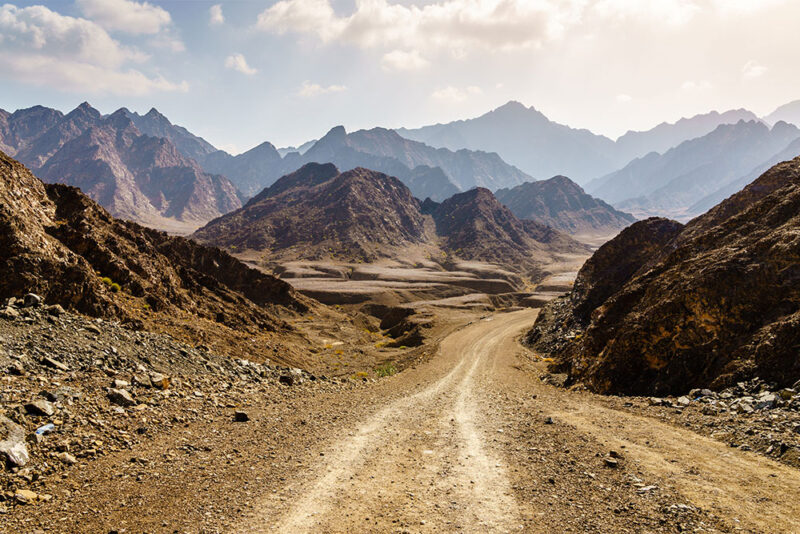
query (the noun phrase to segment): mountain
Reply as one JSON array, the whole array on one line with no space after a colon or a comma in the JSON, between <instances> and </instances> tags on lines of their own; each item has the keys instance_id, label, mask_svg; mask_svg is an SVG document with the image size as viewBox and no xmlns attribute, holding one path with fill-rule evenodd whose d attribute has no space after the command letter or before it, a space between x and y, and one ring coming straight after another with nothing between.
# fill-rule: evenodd
<instances>
[{"instance_id":1,"label":"mountain","mask_svg":"<svg viewBox=\"0 0 800 534\"><path fill-rule=\"evenodd\" d=\"M571 234L606 232L616 232L636 221L632 215L617 210L603 201L586 194L582 188L567 177L557 176L546 180L525 183L510 189L501 189L495 192L497 199L506 206L519 218L532 220Z\"/></svg>"},{"instance_id":2,"label":"mountain","mask_svg":"<svg viewBox=\"0 0 800 534\"><path fill-rule=\"evenodd\" d=\"M295 152L303 154L314 145L317 141L316 139L306 142L297 147L291 146L277 149L281 157L285 157L289 153Z\"/></svg>"},{"instance_id":3,"label":"mountain","mask_svg":"<svg viewBox=\"0 0 800 534\"><path fill-rule=\"evenodd\" d=\"M422 205L400 180L379 172L360 168L340 173L333 164L309 163L293 173L283 177L249 201L243 208L213 221L193 234L195 239L249 255L267 253L270 259L318 259L329 258L348 261L371 261L381 257L403 257L408 247L420 247L428 251L431 257L445 261L460 259L500 263L518 272L536 274L546 255L561 252L586 251L585 247L560 232L532 221L520 221L486 189L479 188L455 195L440 204L428 198Z\"/></svg>"},{"instance_id":4,"label":"mountain","mask_svg":"<svg viewBox=\"0 0 800 534\"><path fill-rule=\"evenodd\" d=\"M28 292L36 292L49 304L57 304L92 316L113 319L159 331L169 330L189 339L205 325L223 329L234 337L240 332L287 331L287 325L275 314L306 310L307 306L286 283L249 268L221 250L201 246L191 241L112 218L109 213L75 188L58 184L44 184L19 162L0 152L0 297L21 297Z\"/></svg>"},{"instance_id":5,"label":"mountain","mask_svg":"<svg viewBox=\"0 0 800 534\"><path fill-rule=\"evenodd\" d=\"M741 121L734 125L722 125L706 136L685 142L661 155L654 152L632 162L622 169L591 182L585 187L589 193L637 216L658 215L670 215L676 217L685 217L688 213L688 208L702 198L735 181L748 172L783 150L800 135L797 127L781 122L770 128L761 122L751 121Z\"/></svg>"},{"instance_id":6,"label":"mountain","mask_svg":"<svg viewBox=\"0 0 800 534\"><path fill-rule=\"evenodd\" d=\"M466 149L493 152L504 160L532 176L540 177L563 174L573 177L580 183L615 170L619 165L614 154L615 143L607 137L596 135L587 130L575 129L551 121L533 107L526 107L518 102L512 101L477 118L413 129L396 129L401 136L433 146L455 150ZM494 189L516 185L512 183L498 184ZM482 186L491 187L491 184L476 184Z\"/></svg>"},{"instance_id":7,"label":"mountain","mask_svg":"<svg viewBox=\"0 0 800 534\"><path fill-rule=\"evenodd\" d=\"M758 117L753 113L744 109L737 109L721 113L714 111L704 114L699 114L689 118L683 118L674 123L662 123L647 131L629 131L616 140L616 159L623 164L653 152L661 154L685 141L705 136L724 124L735 124L741 121L757 121Z\"/></svg>"},{"instance_id":8,"label":"mountain","mask_svg":"<svg viewBox=\"0 0 800 534\"><path fill-rule=\"evenodd\" d=\"M334 165L311 163L282 178L253 198L242 208L213 221L192 236L200 242L209 243L239 252L248 251L268 252L272 258L282 252L296 253L305 258L335 257L350 260L370 261L389 254L392 249L424 241L425 231L423 218L411 193L399 180L384 174L360 168L340 173Z\"/></svg>"},{"instance_id":9,"label":"mountain","mask_svg":"<svg viewBox=\"0 0 800 534\"><path fill-rule=\"evenodd\" d=\"M513 185L530 178L519 170L505 163L495 154L462 150L455 152L444 149L436 149L401 137L393 131L381 128L362 130L348 134L342 126L336 126L303 153L291 152L282 158L280 152L268 142L235 157L221 151L207 156L203 161L204 168L210 172L225 173L245 195L252 195L275 182L279 177L297 170L308 163L332 163L341 169L368 168L397 177L411 188L413 194L419 198L431 197L435 200L442 200L461 190L480 185L495 187Z\"/></svg>"},{"instance_id":10,"label":"mountain","mask_svg":"<svg viewBox=\"0 0 800 534\"><path fill-rule=\"evenodd\" d=\"M689 207L688 213L698 215L707 211L717 204L741 190L770 168L779 163L793 159L800 154L800 137L789 144L786 148L763 163L747 174L709 195L701 199L693 205Z\"/></svg>"},{"instance_id":11,"label":"mountain","mask_svg":"<svg viewBox=\"0 0 800 534\"><path fill-rule=\"evenodd\" d=\"M764 118L765 121L770 124L775 124L781 121L789 123L794 125L800 127L800 100L796 100L778 108L773 112L765 117Z\"/></svg>"},{"instance_id":12,"label":"mountain","mask_svg":"<svg viewBox=\"0 0 800 534\"><path fill-rule=\"evenodd\" d=\"M223 174L230 179L245 197L250 197L263 189L265 185L273 183L283 167L282 157L271 143L265 142L235 157L221 150L209 154L202 159L201 163L206 171L217 174Z\"/></svg>"},{"instance_id":13,"label":"mountain","mask_svg":"<svg viewBox=\"0 0 800 534\"><path fill-rule=\"evenodd\" d=\"M122 112L130 119L141 133L153 137L168 139L183 156L199 162L208 155L217 151L215 147L202 138L193 134L183 127L173 124L162 114L153 107L146 115L140 115L125 108L121 108Z\"/></svg>"},{"instance_id":14,"label":"mountain","mask_svg":"<svg viewBox=\"0 0 800 534\"><path fill-rule=\"evenodd\" d=\"M442 248L453 256L467 260L477 260L502 264L511 264L526 271L536 271L536 263L541 263L541 257L552 252L575 252L583 248L565 234L537 222L518 219L506 206L502 205L488 189L476 188L463 193L456 194L435 207L429 205L426 209L433 217L437 233L443 240Z\"/></svg>"},{"instance_id":15,"label":"mountain","mask_svg":"<svg viewBox=\"0 0 800 534\"><path fill-rule=\"evenodd\" d=\"M681 394L698 387L722 388L757 376L780 387L790 385L800 378L800 361L797 350L800 345L800 240L800 158L776 165L744 189L685 226L658 218L636 223L598 250L582 269L571 293L547 306L526 338L538 352L548 353L556 359L554 370L568 373L568 383L579 382L598 392L646 395Z\"/></svg>"},{"instance_id":16,"label":"mountain","mask_svg":"<svg viewBox=\"0 0 800 534\"><path fill-rule=\"evenodd\" d=\"M150 126L159 125L168 129L169 121L153 110L142 118L123 109L105 117L85 102L66 115L54 110L38 107L4 115L0 144L10 149L18 159L32 168L45 180L77 186L116 215L150 225L178 230L199 226L211 219L241 206L238 191L225 177L204 172L196 162L182 154L168 138L144 135L135 124L133 117Z\"/></svg>"}]
</instances>

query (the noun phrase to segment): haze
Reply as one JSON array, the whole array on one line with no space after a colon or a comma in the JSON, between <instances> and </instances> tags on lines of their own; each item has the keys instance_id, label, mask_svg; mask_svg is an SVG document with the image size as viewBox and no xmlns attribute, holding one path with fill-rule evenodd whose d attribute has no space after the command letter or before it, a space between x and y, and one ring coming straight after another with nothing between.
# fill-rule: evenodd
<instances>
[{"instance_id":1,"label":"haze","mask_svg":"<svg viewBox=\"0 0 800 534\"><path fill-rule=\"evenodd\" d=\"M451 0L432 2L285 0L278 2L134 2L127 0L77 0L73 2L17 2L0 7L0 98L7 110L43 103L68 110L87 98L105 114L123 106L144 113L153 105L173 120L221 147L239 153L266 139L281 147L320 137L333 125L344 124L349 130L380 125L389 127L412 126L476 116L511 99L536 107L553 120L615 137L630 129L640 129L712 109L747 108L766 115L778 105L797 98L798 70L800 4L791 1L671 0L636 1L630 0Z\"/></svg>"}]
</instances>

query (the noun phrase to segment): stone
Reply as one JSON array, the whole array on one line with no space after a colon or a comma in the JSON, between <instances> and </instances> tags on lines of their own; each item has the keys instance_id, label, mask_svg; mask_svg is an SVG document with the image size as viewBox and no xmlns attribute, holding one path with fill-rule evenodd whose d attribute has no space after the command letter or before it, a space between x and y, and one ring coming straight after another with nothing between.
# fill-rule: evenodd
<instances>
[{"instance_id":1,"label":"stone","mask_svg":"<svg viewBox=\"0 0 800 534\"><path fill-rule=\"evenodd\" d=\"M242 411L235 411L234 414L234 421L237 422L247 422L250 420L249 416L246 412Z\"/></svg>"},{"instance_id":2,"label":"stone","mask_svg":"<svg viewBox=\"0 0 800 534\"><path fill-rule=\"evenodd\" d=\"M60 316L65 314L66 313L64 309L61 305L57 304L53 304L55 305L47 306L46 310L49 315L56 316Z\"/></svg>"},{"instance_id":3,"label":"stone","mask_svg":"<svg viewBox=\"0 0 800 534\"><path fill-rule=\"evenodd\" d=\"M55 408L52 403L46 400L41 399L25 404L24 408L28 414L36 416L52 416L55 412Z\"/></svg>"},{"instance_id":4,"label":"stone","mask_svg":"<svg viewBox=\"0 0 800 534\"><path fill-rule=\"evenodd\" d=\"M89 324L84 327L86 331L99 335L101 332L100 328L93 324Z\"/></svg>"},{"instance_id":5,"label":"stone","mask_svg":"<svg viewBox=\"0 0 800 534\"><path fill-rule=\"evenodd\" d=\"M678 405L683 406L687 406L691 404L691 400L689 397L685 396L681 396L676 401Z\"/></svg>"},{"instance_id":6,"label":"stone","mask_svg":"<svg viewBox=\"0 0 800 534\"><path fill-rule=\"evenodd\" d=\"M789 388L785 388L779 391L779 395L782 400L788 401L792 399L793 397L797 395L797 393L795 389Z\"/></svg>"},{"instance_id":7,"label":"stone","mask_svg":"<svg viewBox=\"0 0 800 534\"><path fill-rule=\"evenodd\" d=\"M38 307L42 302L42 298L34 293L29 293L24 296L23 302L25 307Z\"/></svg>"},{"instance_id":8,"label":"stone","mask_svg":"<svg viewBox=\"0 0 800 534\"><path fill-rule=\"evenodd\" d=\"M122 389L126 388L130 386L130 383L124 380L119 379L115 379L112 383L112 387L116 389Z\"/></svg>"},{"instance_id":9,"label":"stone","mask_svg":"<svg viewBox=\"0 0 800 534\"><path fill-rule=\"evenodd\" d=\"M757 398L755 404L754 408L758 410L769 409L774 408L777 404L780 398L777 394L773 393L764 393Z\"/></svg>"},{"instance_id":10,"label":"stone","mask_svg":"<svg viewBox=\"0 0 800 534\"><path fill-rule=\"evenodd\" d=\"M14 497L17 502L21 504L34 504L38 502L41 498L39 494L35 492L28 490L23 489L19 489L15 492Z\"/></svg>"},{"instance_id":11,"label":"stone","mask_svg":"<svg viewBox=\"0 0 800 534\"><path fill-rule=\"evenodd\" d=\"M0 317L11 320L15 319L19 317L19 312L18 312L14 309L10 307L7 307L2 310L0 310Z\"/></svg>"},{"instance_id":12,"label":"stone","mask_svg":"<svg viewBox=\"0 0 800 534\"><path fill-rule=\"evenodd\" d=\"M289 386L290 386L294 385L295 381L294 376L289 374L284 374L279 377L279 383Z\"/></svg>"},{"instance_id":13,"label":"stone","mask_svg":"<svg viewBox=\"0 0 800 534\"><path fill-rule=\"evenodd\" d=\"M612 468L616 468L619 466L619 462L617 459L608 457L603 459L606 467Z\"/></svg>"},{"instance_id":14,"label":"stone","mask_svg":"<svg viewBox=\"0 0 800 534\"><path fill-rule=\"evenodd\" d=\"M153 385L150 380L150 378L145 374L142 373L134 375L133 379L133 383L139 386L145 387L149 388L154 386Z\"/></svg>"},{"instance_id":15,"label":"stone","mask_svg":"<svg viewBox=\"0 0 800 534\"><path fill-rule=\"evenodd\" d=\"M164 390L168 389L170 385L170 381L169 377L161 373L151 373L149 377L152 386L159 389Z\"/></svg>"},{"instance_id":16,"label":"stone","mask_svg":"<svg viewBox=\"0 0 800 534\"><path fill-rule=\"evenodd\" d=\"M120 406L127 407L134 406L136 402L128 391L123 389L119 389L111 388L108 393L108 397L111 402Z\"/></svg>"},{"instance_id":17,"label":"stone","mask_svg":"<svg viewBox=\"0 0 800 534\"><path fill-rule=\"evenodd\" d=\"M4 456L7 462L13 466L22 467L29 461L29 454L25 440L25 432L24 428L4 416L0 415L0 455Z\"/></svg>"},{"instance_id":18,"label":"stone","mask_svg":"<svg viewBox=\"0 0 800 534\"><path fill-rule=\"evenodd\" d=\"M69 465L73 465L77 463L77 459L73 456L67 452L62 452L57 454L57 458L63 463Z\"/></svg>"},{"instance_id":19,"label":"stone","mask_svg":"<svg viewBox=\"0 0 800 534\"><path fill-rule=\"evenodd\" d=\"M544 419L544 423L549 425L554 423L553 418L548 416Z\"/></svg>"},{"instance_id":20,"label":"stone","mask_svg":"<svg viewBox=\"0 0 800 534\"><path fill-rule=\"evenodd\" d=\"M45 357L41 360L44 364L61 371L69 371L69 366L61 362L50 357Z\"/></svg>"}]
</instances>

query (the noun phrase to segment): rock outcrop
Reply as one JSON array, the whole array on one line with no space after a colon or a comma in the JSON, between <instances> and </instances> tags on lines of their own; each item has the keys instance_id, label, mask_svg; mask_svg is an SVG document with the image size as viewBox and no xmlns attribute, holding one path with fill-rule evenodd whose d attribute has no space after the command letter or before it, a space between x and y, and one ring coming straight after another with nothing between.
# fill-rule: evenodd
<instances>
[{"instance_id":1,"label":"rock outcrop","mask_svg":"<svg viewBox=\"0 0 800 534\"><path fill-rule=\"evenodd\" d=\"M46 301L96 317L112 318L141 327L146 323L184 325L196 320L220 324L245 331L278 330L286 327L279 314L305 310L307 306L286 283L252 269L222 251L116 219L76 188L58 184L45 185L20 163L0 152L0 297L21 297L31 290Z\"/></svg>"},{"instance_id":2,"label":"rock outcrop","mask_svg":"<svg viewBox=\"0 0 800 534\"><path fill-rule=\"evenodd\" d=\"M571 294L550 304L527 337L535 350L552 355L557 361L555 369L568 373L570 383L581 382L596 391L606 393L653 394L682 393L694 387L722 388L756 376L783 387L800 379L800 358L796 347L800 346L800 238L800 158L775 166L743 190L682 228L677 223L653 219L636 223L600 249L582 270Z\"/></svg>"}]
</instances>

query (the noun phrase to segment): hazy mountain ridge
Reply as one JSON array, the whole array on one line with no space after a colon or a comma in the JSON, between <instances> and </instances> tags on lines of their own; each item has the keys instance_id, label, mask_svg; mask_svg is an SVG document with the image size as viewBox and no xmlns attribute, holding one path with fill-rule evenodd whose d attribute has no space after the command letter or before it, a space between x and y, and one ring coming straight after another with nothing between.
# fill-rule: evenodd
<instances>
[{"instance_id":1,"label":"hazy mountain ridge","mask_svg":"<svg viewBox=\"0 0 800 534\"><path fill-rule=\"evenodd\" d=\"M571 234L601 232L605 233L616 232L636 221L632 215L616 210L605 202L589 195L576 183L564 176L558 176L545 180L525 183L510 189L500 189L495 194L498 200L508 207L519 218L532 220Z\"/></svg>"},{"instance_id":2,"label":"hazy mountain ridge","mask_svg":"<svg viewBox=\"0 0 800 534\"><path fill-rule=\"evenodd\" d=\"M760 121L742 121L733 125L722 125L706 136L687 141L661 155L653 153L632 162L622 169L591 182L586 188L589 193L612 203L615 207L640 215L671 214L676 217L689 215L689 207L704 197L733 183L783 150L800 136L800 131L797 127L781 122L770 128Z\"/></svg>"}]
</instances>

